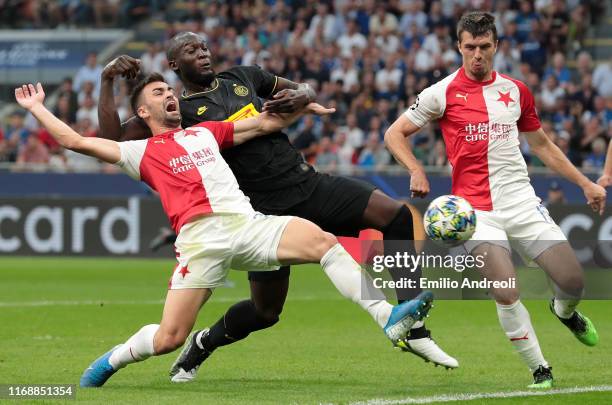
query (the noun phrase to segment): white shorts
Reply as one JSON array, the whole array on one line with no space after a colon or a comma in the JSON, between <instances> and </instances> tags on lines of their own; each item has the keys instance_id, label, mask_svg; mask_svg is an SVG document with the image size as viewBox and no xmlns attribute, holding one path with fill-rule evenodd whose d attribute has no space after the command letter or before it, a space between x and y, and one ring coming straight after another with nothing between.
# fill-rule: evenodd
<instances>
[{"instance_id":1,"label":"white shorts","mask_svg":"<svg viewBox=\"0 0 612 405\"><path fill-rule=\"evenodd\" d=\"M565 236L559 227L550 216L547 209L538 200L534 200L516 206L509 209L488 211L476 210L476 231L470 240L464 244L469 253L476 247L486 242L501 246L511 252L511 246L515 248L525 261L529 262L551 247L567 240Z\"/></svg>"},{"instance_id":2,"label":"white shorts","mask_svg":"<svg viewBox=\"0 0 612 405\"><path fill-rule=\"evenodd\" d=\"M259 213L251 214L215 214L201 218L186 224L180 229L175 245L178 262L169 284L169 289L204 288L213 288L223 285L230 269L249 271L273 271L279 269L280 264L277 258L277 251L283 231L293 216L269 216Z\"/></svg>"}]
</instances>

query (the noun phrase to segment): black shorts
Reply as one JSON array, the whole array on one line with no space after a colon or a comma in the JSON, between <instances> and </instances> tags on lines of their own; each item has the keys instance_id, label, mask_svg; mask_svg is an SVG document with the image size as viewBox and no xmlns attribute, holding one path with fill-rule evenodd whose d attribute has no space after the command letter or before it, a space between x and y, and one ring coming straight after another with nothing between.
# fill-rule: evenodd
<instances>
[{"instance_id":1,"label":"black shorts","mask_svg":"<svg viewBox=\"0 0 612 405\"><path fill-rule=\"evenodd\" d=\"M371 195L376 188L372 185L363 181L346 177L323 174L316 174L319 178L318 184L307 199L285 210L275 210L269 211L259 207L263 213L275 215L290 215L307 219L320 226L323 230L338 236L357 236L364 227L363 222L363 215ZM249 272L249 280L274 280L288 277L289 273L288 267L284 267L277 272Z\"/></svg>"}]
</instances>

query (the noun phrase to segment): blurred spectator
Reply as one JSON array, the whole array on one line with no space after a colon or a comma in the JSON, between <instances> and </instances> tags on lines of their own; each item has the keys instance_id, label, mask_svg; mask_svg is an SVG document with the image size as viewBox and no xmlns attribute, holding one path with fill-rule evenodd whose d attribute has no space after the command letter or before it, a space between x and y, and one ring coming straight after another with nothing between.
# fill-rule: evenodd
<instances>
[{"instance_id":1,"label":"blurred spectator","mask_svg":"<svg viewBox=\"0 0 612 405\"><path fill-rule=\"evenodd\" d=\"M69 77L65 77L62 82L58 94L58 103L56 104L55 115L59 116L61 115L61 119L68 123L72 123L76 121L76 115L79 105L79 101L77 93L73 90L73 80ZM60 114L59 110L60 99L63 104L61 113Z\"/></svg>"},{"instance_id":2,"label":"blurred spectator","mask_svg":"<svg viewBox=\"0 0 612 405\"><path fill-rule=\"evenodd\" d=\"M560 100L565 96L565 92L563 88L559 86L556 76L551 74L548 77L542 89L540 97L541 99L543 111L550 113L554 112L557 108L559 100Z\"/></svg>"},{"instance_id":3,"label":"blurred spectator","mask_svg":"<svg viewBox=\"0 0 612 405\"><path fill-rule=\"evenodd\" d=\"M509 40L505 39L501 39L498 46L498 50L494 58L494 69L499 72L507 74L513 77L519 76L518 70L520 66L520 52L517 48L513 48Z\"/></svg>"},{"instance_id":4,"label":"blurred spectator","mask_svg":"<svg viewBox=\"0 0 612 405\"><path fill-rule=\"evenodd\" d=\"M415 156L422 164L426 164L429 156L429 140L427 136L421 133L416 135L413 142L413 151Z\"/></svg>"},{"instance_id":5,"label":"blurred spectator","mask_svg":"<svg viewBox=\"0 0 612 405\"><path fill-rule=\"evenodd\" d=\"M538 21L533 18L531 28L528 32L522 44L521 51L521 61L528 63L533 71L540 75L541 75L546 62L547 51L543 40L543 36ZM520 3L522 4L529 3L527 0Z\"/></svg>"},{"instance_id":6,"label":"blurred spectator","mask_svg":"<svg viewBox=\"0 0 612 405\"><path fill-rule=\"evenodd\" d=\"M310 25L308 29L309 35L315 36L317 29L321 29L325 42L330 42L336 38L337 38L336 25L336 19L333 14L330 14L328 5L324 3L319 3L317 7L316 13L311 20Z\"/></svg>"},{"instance_id":7,"label":"blurred spectator","mask_svg":"<svg viewBox=\"0 0 612 405\"><path fill-rule=\"evenodd\" d=\"M338 170L343 173L350 173L354 161L355 155L355 149L345 140L347 139L346 132L338 131L334 137L334 148L336 152L338 159Z\"/></svg>"},{"instance_id":8,"label":"blurred spectator","mask_svg":"<svg viewBox=\"0 0 612 405\"><path fill-rule=\"evenodd\" d=\"M337 129L337 130L346 134L348 144L355 149L361 148L363 145L365 136L364 132L357 124L357 118L355 114L349 113L346 118L346 125Z\"/></svg>"},{"instance_id":9,"label":"blurred spectator","mask_svg":"<svg viewBox=\"0 0 612 405\"><path fill-rule=\"evenodd\" d=\"M432 33L426 36L424 40L422 45L422 49L426 50L434 57L435 57L441 54L441 49L440 42L445 41L448 37L448 27L442 22L440 22L435 25Z\"/></svg>"},{"instance_id":10,"label":"blurred spectator","mask_svg":"<svg viewBox=\"0 0 612 405\"><path fill-rule=\"evenodd\" d=\"M394 54L398 51L400 46L400 42L399 38L393 31L383 27L376 38L376 46L380 49L387 55Z\"/></svg>"},{"instance_id":11,"label":"blurred spectator","mask_svg":"<svg viewBox=\"0 0 612 405\"><path fill-rule=\"evenodd\" d=\"M141 63L141 69L144 74L155 72L161 72L165 69L163 65L166 60L166 54L162 51L160 43L154 42L149 44L146 52L140 57Z\"/></svg>"},{"instance_id":12,"label":"blurred spectator","mask_svg":"<svg viewBox=\"0 0 612 405\"><path fill-rule=\"evenodd\" d=\"M315 163L317 167L323 169L332 171L335 170L338 164L338 157L334 150L334 146L331 141L329 137L322 137L319 143L319 149Z\"/></svg>"},{"instance_id":13,"label":"blurred spectator","mask_svg":"<svg viewBox=\"0 0 612 405\"><path fill-rule=\"evenodd\" d=\"M535 23L539 22L540 15L533 11L532 2L528 0L521 0L519 3L519 10L517 15L515 19L517 26L517 34L520 41L525 42L528 40L529 35L533 28Z\"/></svg>"},{"instance_id":14,"label":"blurred spectator","mask_svg":"<svg viewBox=\"0 0 612 405\"><path fill-rule=\"evenodd\" d=\"M358 165L363 168L370 169L380 169L390 163L391 157L388 151L380 141L380 137L373 133L368 138L365 146L361 152L358 161Z\"/></svg>"},{"instance_id":15,"label":"blurred spectator","mask_svg":"<svg viewBox=\"0 0 612 405\"><path fill-rule=\"evenodd\" d=\"M85 99L88 98L97 99L97 96L95 92L95 83L91 81L84 81L81 87L81 91L78 94L77 98L78 104L78 106L82 106Z\"/></svg>"},{"instance_id":16,"label":"blurred spectator","mask_svg":"<svg viewBox=\"0 0 612 405\"><path fill-rule=\"evenodd\" d=\"M37 134L30 134L27 139L26 143L20 148L19 153L17 159L17 164L21 165L32 164L46 164L49 159L49 153L46 147L40 140Z\"/></svg>"},{"instance_id":17,"label":"blurred spectator","mask_svg":"<svg viewBox=\"0 0 612 405\"><path fill-rule=\"evenodd\" d=\"M378 35L384 31L395 32L398 28L398 21L396 17L392 14L388 12L386 8L385 3L381 2L376 7L376 11L374 15L370 17L369 26L369 33L374 35Z\"/></svg>"},{"instance_id":18,"label":"blurred spectator","mask_svg":"<svg viewBox=\"0 0 612 405\"><path fill-rule=\"evenodd\" d=\"M87 96L83 101L77 113L76 117L78 123L84 119L88 119L93 125L93 126L98 127L98 119L97 106L95 101L92 96Z\"/></svg>"},{"instance_id":19,"label":"blurred spectator","mask_svg":"<svg viewBox=\"0 0 612 405\"><path fill-rule=\"evenodd\" d=\"M317 138L314 132L314 118L310 115L305 115L302 121L302 126L297 136L292 142L295 148L301 152L305 159L307 161L312 163L315 159L318 148L317 142Z\"/></svg>"},{"instance_id":20,"label":"blurred spectator","mask_svg":"<svg viewBox=\"0 0 612 405\"><path fill-rule=\"evenodd\" d=\"M359 82L357 70L353 63L352 59L349 57L343 57L341 60L341 65L336 69L331 72L330 81L335 82L342 81L342 92L348 93L353 87L358 85Z\"/></svg>"},{"instance_id":21,"label":"blurred spectator","mask_svg":"<svg viewBox=\"0 0 612 405\"><path fill-rule=\"evenodd\" d=\"M443 21L444 17L441 11L440 2L438 1L432 3L431 7L430 18L428 22L428 16L422 10L422 1L411 1L409 2L405 2L406 6L399 23L399 32L405 33L411 30L414 26L417 32L421 33L425 32L429 21L431 29L434 23Z\"/></svg>"},{"instance_id":22,"label":"blurred spectator","mask_svg":"<svg viewBox=\"0 0 612 405\"><path fill-rule=\"evenodd\" d=\"M153 11L151 6L154 1L148 0L128 0L122 2L121 13L120 11L121 18L121 22L122 26L127 27L134 24L150 15Z\"/></svg>"},{"instance_id":23,"label":"blurred spectator","mask_svg":"<svg viewBox=\"0 0 612 405\"><path fill-rule=\"evenodd\" d=\"M548 76L554 76L561 87L565 87L570 81L571 77L569 69L565 66L565 56L560 52L556 52L553 56L552 61L552 65L545 72L544 77L545 81Z\"/></svg>"},{"instance_id":24,"label":"blurred spectator","mask_svg":"<svg viewBox=\"0 0 612 405\"><path fill-rule=\"evenodd\" d=\"M87 81L94 83L94 90L96 97L99 93L99 89L101 80L102 67L97 62L97 57L96 53L91 52L93 53L89 53L86 59L85 65L80 68L77 72L74 79L73 87L76 92L80 92L84 83Z\"/></svg>"},{"instance_id":25,"label":"blurred spectator","mask_svg":"<svg viewBox=\"0 0 612 405\"><path fill-rule=\"evenodd\" d=\"M439 167L446 167L448 164L446 153L446 148L443 139L439 139L435 141L434 147L428 157L426 164L430 166Z\"/></svg>"},{"instance_id":26,"label":"blurred spectator","mask_svg":"<svg viewBox=\"0 0 612 405\"><path fill-rule=\"evenodd\" d=\"M390 98L392 93L397 93L402 77L402 72L396 65L396 60L395 56L389 56L385 62L384 68L377 72L375 77L376 89L378 97L386 98Z\"/></svg>"},{"instance_id":27,"label":"blurred spectator","mask_svg":"<svg viewBox=\"0 0 612 405\"><path fill-rule=\"evenodd\" d=\"M358 31L357 23L353 20L348 20L346 27L346 33L339 37L337 41L337 44L340 49L341 56L346 57L351 57L353 48L364 49L367 45L367 40L365 36Z\"/></svg>"},{"instance_id":28,"label":"blurred spectator","mask_svg":"<svg viewBox=\"0 0 612 405\"><path fill-rule=\"evenodd\" d=\"M612 97L612 62L608 61L598 65L593 72L593 85L599 94L605 97Z\"/></svg>"},{"instance_id":29,"label":"blurred spectator","mask_svg":"<svg viewBox=\"0 0 612 405\"><path fill-rule=\"evenodd\" d=\"M548 36L548 48L553 52L564 52L566 48L566 43L570 26L568 24L570 19L569 14L566 9L565 1L559 0L552 0L552 3L544 13L544 18L545 30ZM562 78L558 77L556 78L562 83L566 82Z\"/></svg>"},{"instance_id":30,"label":"blurred spectator","mask_svg":"<svg viewBox=\"0 0 612 405\"><path fill-rule=\"evenodd\" d=\"M6 133L6 137L12 145L21 145L25 144L29 135L30 135L30 131L26 128L24 124L25 116L25 112L18 110L14 112L9 116L8 126Z\"/></svg>"},{"instance_id":31,"label":"blurred spectator","mask_svg":"<svg viewBox=\"0 0 612 405\"><path fill-rule=\"evenodd\" d=\"M556 180L550 183L548 190L547 198L545 202L545 207L549 207L553 205L561 205L566 204L566 199L563 190L561 186Z\"/></svg>"},{"instance_id":32,"label":"blurred spectator","mask_svg":"<svg viewBox=\"0 0 612 405\"><path fill-rule=\"evenodd\" d=\"M592 152L588 154L583 163L583 168L595 169L600 170L604 167L607 149L607 145L606 141L602 138L596 138L592 143Z\"/></svg>"}]
</instances>

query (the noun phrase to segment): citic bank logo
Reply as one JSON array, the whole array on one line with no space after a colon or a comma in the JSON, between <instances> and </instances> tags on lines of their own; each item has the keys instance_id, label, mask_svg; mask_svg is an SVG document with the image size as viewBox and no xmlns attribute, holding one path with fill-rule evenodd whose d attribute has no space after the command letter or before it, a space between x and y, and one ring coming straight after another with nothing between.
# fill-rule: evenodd
<instances>
[{"instance_id":1,"label":"citic bank logo","mask_svg":"<svg viewBox=\"0 0 612 405\"><path fill-rule=\"evenodd\" d=\"M168 163L174 174L185 172L193 169L197 166L203 166L209 163L215 162L216 158L213 151L210 147L206 147L194 152L170 159Z\"/></svg>"},{"instance_id":2,"label":"citic bank logo","mask_svg":"<svg viewBox=\"0 0 612 405\"><path fill-rule=\"evenodd\" d=\"M478 123L468 123L465 127L465 140L468 142L489 141L506 140L510 140L515 125L485 122Z\"/></svg>"}]
</instances>

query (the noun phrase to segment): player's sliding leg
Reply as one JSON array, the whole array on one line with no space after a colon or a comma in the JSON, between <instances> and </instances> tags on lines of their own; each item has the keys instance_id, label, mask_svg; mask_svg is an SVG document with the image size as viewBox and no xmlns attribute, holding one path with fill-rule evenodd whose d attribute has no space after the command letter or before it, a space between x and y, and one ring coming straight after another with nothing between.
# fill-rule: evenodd
<instances>
[{"instance_id":1,"label":"player's sliding leg","mask_svg":"<svg viewBox=\"0 0 612 405\"><path fill-rule=\"evenodd\" d=\"M211 289L179 289L168 291L161 323L144 326L124 343L115 347L94 361L84 372L80 380L80 387L100 387L116 372L129 364L145 360L151 356L169 353L182 346L186 338L193 327L199 310L211 294Z\"/></svg>"},{"instance_id":2,"label":"player's sliding leg","mask_svg":"<svg viewBox=\"0 0 612 405\"><path fill-rule=\"evenodd\" d=\"M202 340L202 347L210 352L214 351L217 347L224 346L245 338L252 332L271 327L279 321L279 316L282 311L289 287L289 266L283 266L278 271L270 272L253 272L249 274L251 293L251 299L241 301L231 306L228 310L210 329Z\"/></svg>"},{"instance_id":3,"label":"player's sliding leg","mask_svg":"<svg viewBox=\"0 0 612 405\"><path fill-rule=\"evenodd\" d=\"M406 335L413 323L422 319L430 308L433 297L427 292L412 300L393 306L383 299L371 298L362 296L362 288L373 285L368 275L361 267L339 243L332 234L322 231L315 223L299 218L294 218L287 225L282 236L277 252L278 259L281 263L292 264L320 262L323 269L339 292L345 297L356 303L369 313L372 317L384 330L387 337L395 343Z\"/></svg>"},{"instance_id":4,"label":"player's sliding leg","mask_svg":"<svg viewBox=\"0 0 612 405\"><path fill-rule=\"evenodd\" d=\"M598 334L592 322L576 309L583 294L584 282L583 270L568 242L562 242L547 249L535 259L538 264L549 276L553 281L555 289L555 295L550 304L550 309L558 318L574 335L579 341L588 346L595 346L599 340Z\"/></svg>"},{"instance_id":5,"label":"player's sliding leg","mask_svg":"<svg viewBox=\"0 0 612 405\"><path fill-rule=\"evenodd\" d=\"M324 232L314 223L294 216L284 227L276 251L276 260L282 264L321 263L325 272L342 295L356 303L368 312L384 331L388 338L395 342L405 336L413 323L422 319L429 311L433 298L431 292L425 292L413 300L394 306L382 299L362 298L362 286L371 285L371 280L366 280L368 276L331 234ZM199 364L211 353L205 348L210 332L209 330L194 332L192 344L184 349L170 371L173 382L188 382L195 378ZM226 340L225 344L232 343Z\"/></svg>"},{"instance_id":6,"label":"player's sliding leg","mask_svg":"<svg viewBox=\"0 0 612 405\"><path fill-rule=\"evenodd\" d=\"M189 382L195 378L199 367L218 347L228 345L245 338L252 332L270 327L277 323L286 298L289 284L289 266L283 266L278 271L268 272L251 272L249 276L251 285L251 299L241 301L231 306L223 316L213 325L209 328L194 332L171 368L170 374L172 382Z\"/></svg>"},{"instance_id":7,"label":"player's sliding leg","mask_svg":"<svg viewBox=\"0 0 612 405\"><path fill-rule=\"evenodd\" d=\"M416 254L413 219L412 213L406 205L391 198L378 190L375 190L371 195L363 215L364 227L376 229L382 232L385 241L407 241L407 246L401 246L402 252L406 251L411 254ZM419 321L414 324L406 337L397 342L397 346L403 351L412 353L436 365L441 365L447 368L456 368L460 365L457 360L443 351L431 337L431 333L425 326L424 321ZM393 268L387 269L394 280L404 277L411 277L418 281L421 276L421 267L411 273ZM412 298L420 293L420 290L400 290L396 291L399 303ZM394 255L400 246L397 242L384 244L384 255Z\"/></svg>"},{"instance_id":8,"label":"player's sliding leg","mask_svg":"<svg viewBox=\"0 0 612 405\"><path fill-rule=\"evenodd\" d=\"M528 311L520 301L518 288L492 288L489 292L496 302L498 317L501 327L519 355L529 368L534 377L534 382L529 388L551 388L553 383L552 369L544 358L534 329L532 325ZM505 247L488 243L482 243L472 251L472 255L483 255L485 266L480 269L482 276L491 281L506 281L516 277L516 275L509 251Z\"/></svg>"}]
</instances>

